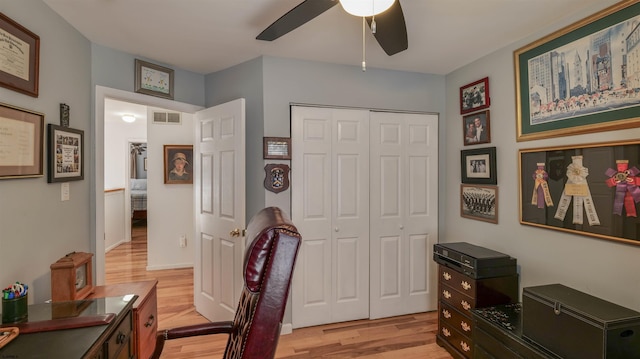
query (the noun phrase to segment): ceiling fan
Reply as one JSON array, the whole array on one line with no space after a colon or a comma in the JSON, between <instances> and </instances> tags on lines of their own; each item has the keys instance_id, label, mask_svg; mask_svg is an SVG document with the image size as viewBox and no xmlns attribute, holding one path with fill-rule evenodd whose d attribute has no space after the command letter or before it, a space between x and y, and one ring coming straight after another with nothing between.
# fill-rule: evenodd
<instances>
[{"instance_id":1,"label":"ceiling fan","mask_svg":"<svg viewBox=\"0 0 640 359\"><path fill-rule=\"evenodd\" d=\"M390 56L408 49L408 44L406 26L405 20L399 0L395 0L389 9L373 16L366 16L366 21L372 29L374 36L384 51ZM278 19L258 35L256 39L260 40L271 41L275 40L313 19L344 0L305 0Z\"/></svg>"}]
</instances>

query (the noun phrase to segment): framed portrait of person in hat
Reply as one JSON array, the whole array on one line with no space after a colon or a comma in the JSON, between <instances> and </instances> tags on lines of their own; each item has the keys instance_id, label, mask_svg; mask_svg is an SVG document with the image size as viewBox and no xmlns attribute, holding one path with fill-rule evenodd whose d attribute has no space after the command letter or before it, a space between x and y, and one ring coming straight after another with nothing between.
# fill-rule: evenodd
<instances>
[{"instance_id":1,"label":"framed portrait of person in hat","mask_svg":"<svg viewBox=\"0 0 640 359\"><path fill-rule=\"evenodd\" d=\"M193 145L164 145L164 184L193 184Z\"/></svg>"}]
</instances>

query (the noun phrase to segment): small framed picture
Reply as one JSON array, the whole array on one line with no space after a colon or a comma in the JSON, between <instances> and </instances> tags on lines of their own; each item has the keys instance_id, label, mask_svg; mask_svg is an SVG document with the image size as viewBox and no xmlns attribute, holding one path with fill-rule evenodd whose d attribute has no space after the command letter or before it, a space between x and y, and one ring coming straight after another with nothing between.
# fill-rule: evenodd
<instances>
[{"instance_id":1,"label":"small framed picture","mask_svg":"<svg viewBox=\"0 0 640 359\"><path fill-rule=\"evenodd\" d=\"M464 137L463 141L465 146L470 145L490 143L491 142L490 129L490 110L485 110L485 111L463 116L463 129Z\"/></svg>"},{"instance_id":2,"label":"small framed picture","mask_svg":"<svg viewBox=\"0 0 640 359\"><path fill-rule=\"evenodd\" d=\"M84 154L83 150L84 142L84 131L52 124L48 124L48 144L49 148L48 165L48 183L75 181L84 179L84 169L83 162Z\"/></svg>"},{"instance_id":3,"label":"small framed picture","mask_svg":"<svg viewBox=\"0 0 640 359\"><path fill-rule=\"evenodd\" d=\"M479 184L497 184L496 151L496 147L483 148L466 150L461 150L461 172L462 174L461 183Z\"/></svg>"},{"instance_id":4,"label":"small framed picture","mask_svg":"<svg viewBox=\"0 0 640 359\"><path fill-rule=\"evenodd\" d=\"M497 224L498 222L498 186L476 185L468 185L462 184L460 192L460 213L461 217L479 220Z\"/></svg>"},{"instance_id":5,"label":"small framed picture","mask_svg":"<svg viewBox=\"0 0 640 359\"><path fill-rule=\"evenodd\" d=\"M164 184L193 184L193 145L164 145Z\"/></svg>"},{"instance_id":6,"label":"small framed picture","mask_svg":"<svg viewBox=\"0 0 640 359\"><path fill-rule=\"evenodd\" d=\"M139 59L135 59L135 92L170 99L174 99L174 70L158 65L147 62Z\"/></svg>"},{"instance_id":7,"label":"small framed picture","mask_svg":"<svg viewBox=\"0 0 640 359\"><path fill-rule=\"evenodd\" d=\"M489 86L488 76L482 79L461 87L460 88L460 110L461 114L465 114L487 108L490 106Z\"/></svg>"},{"instance_id":8,"label":"small framed picture","mask_svg":"<svg viewBox=\"0 0 640 359\"><path fill-rule=\"evenodd\" d=\"M278 159L291 160L291 139L282 137L263 137L263 159Z\"/></svg>"}]
</instances>

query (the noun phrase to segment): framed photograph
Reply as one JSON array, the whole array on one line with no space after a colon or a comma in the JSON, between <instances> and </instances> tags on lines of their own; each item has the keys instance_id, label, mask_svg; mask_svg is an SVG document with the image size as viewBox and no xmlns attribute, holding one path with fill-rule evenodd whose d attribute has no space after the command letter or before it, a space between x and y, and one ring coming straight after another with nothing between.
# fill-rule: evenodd
<instances>
[{"instance_id":1,"label":"framed photograph","mask_svg":"<svg viewBox=\"0 0 640 359\"><path fill-rule=\"evenodd\" d=\"M488 76L482 79L461 87L460 88L460 110L461 114L464 114L488 108L490 106L489 85L489 81Z\"/></svg>"},{"instance_id":2,"label":"framed photograph","mask_svg":"<svg viewBox=\"0 0 640 359\"><path fill-rule=\"evenodd\" d=\"M193 180L192 176L193 172L193 145L164 145L164 184L192 184Z\"/></svg>"},{"instance_id":3,"label":"framed photograph","mask_svg":"<svg viewBox=\"0 0 640 359\"><path fill-rule=\"evenodd\" d=\"M263 137L263 159L278 159L291 160L291 139L282 137Z\"/></svg>"},{"instance_id":4,"label":"framed photograph","mask_svg":"<svg viewBox=\"0 0 640 359\"><path fill-rule=\"evenodd\" d=\"M496 147L488 147L486 148L482 148L466 150L461 150L461 171L462 175L461 182L469 184L490 184L497 185Z\"/></svg>"},{"instance_id":5,"label":"framed photograph","mask_svg":"<svg viewBox=\"0 0 640 359\"><path fill-rule=\"evenodd\" d=\"M640 81L638 64L633 59L638 56L640 29L636 24L640 21L640 2L636 0L625 0L534 42L514 51L515 77L516 81L517 141L532 140L637 127L640 123Z\"/></svg>"},{"instance_id":6,"label":"framed photograph","mask_svg":"<svg viewBox=\"0 0 640 359\"><path fill-rule=\"evenodd\" d=\"M490 131L490 110L485 110L485 111L463 116L463 141L464 145L470 145L490 143L491 142Z\"/></svg>"},{"instance_id":7,"label":"framed photograph","mask_svg":"<svg viewBox=\"0 0 640 359\"><path fill-rule=\"evenodd\" d=\"M49 152L48 159L48 183L75 181L84 179L84 168L83 163L84 155L83 148L84 144L83 131L51 124L48 124L48 142Z\"/></svg>"},{"instance_id":8,"label":"framed photograph","mask_svg":"<svg viewBox=\"0 0 640 359\"><path fill-rule=\"evenodd\" d=\"M0 12L0 36L3 40L0 44L0 86L34 97L38 97L39 81L39 66L40 40L39 36L30 31L5 15Z\"/></svg>"},{"instance_id":9,"label":"framed photograph","mask_svg":"<svg viewBox=\"0 0 640 359\"><path fill-rule=\"evenodd\" d=\"M44 172L43 159L44 133L44 115L39 113L3 104L0 104L0 179L32 177L42 177Z\"/></svg>"},{"instance_id":10,"label":"framed photograph","mask_svg":"<svg viewBox=\"0 0 640 359\"><path fill-rule=\"evenodd\" d=\"M520 224L577 234L582 237L587 236L640 245L640 220L638 216L640 199L637 184L640 179L640 140L525 149L519 150L519 186Z\"/></svg>"},{"instance_id":11,"label":"framed photograph","mask_svg":"<svg viewBox=\"0 0 640 359\"><path fill-rule=\"evenodd\" d=\"M460 213L461 217L473 219L498 224L498 186L476 185L468 185L462 184L460 192Z\"/></svg>"},{"instance_id":12,"label":"framed photograph","mask_svg":"<svg viewBox=\"0 0 640 359\"><path fill-rule=\"evenodd\" d=\"M174 99L174 70L169 68L147 62L139 59L135 59L135 92L170 99Z\"/></svg>"}]
</instances>

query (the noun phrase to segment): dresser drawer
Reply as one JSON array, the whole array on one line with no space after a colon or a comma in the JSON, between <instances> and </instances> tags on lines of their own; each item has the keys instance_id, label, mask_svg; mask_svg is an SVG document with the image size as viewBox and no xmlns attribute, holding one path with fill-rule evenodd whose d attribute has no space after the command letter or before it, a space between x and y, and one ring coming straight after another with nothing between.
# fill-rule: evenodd
<instances>
[{"instance_id":1,"label":"dresser drawer","mask_svg":"<svg viewBox=\"0 0 640 359\"><path fill-rule=\"evenodd\" d=\"M451 269L443 266L439 266L439 270L440 282L460 291L470 296L475 296L476 290L476 280L473 279L461 273Z\"/></svg>"},{"instance_id":2,"label":"dresser drawer","mask_svg":"<svg viewBox=\"0 0 640 359\"><path fill-rule=\"evenodd\" d=\"M472 319L467 317L462 314L457 310L447 305L443 302L440 302L440 320L447 325L458 330L461 333L469 338L472 338L473 330L473 323Z\"/></svg>"},{"instance_id":3,"label":"dresser drawer","mask_svg":"<svg viewBox=\"0 0 640 359\"><path fill-rule=\"evenodd\" d=\"M133 332L132 315L130 311L126 316L107 340L105 343L105 350L109 359L119 358L131 358L133 355Z\"/></svg>"},{"instance_id":4,"label":"dresser drawer","mask_svg":"<svg viewBox=\"0 0 640 359\"><path fill-rule=\"evenodd\" d=\"M142 304L137 309L136 313L137 317L135 321L136 325L137 341L136 345L138 349L138 359L149 358L152 354L154 350L156 342L157 325L157 292L155 287L154 287Z\"/></svg>"},{"instance_id":5,"label":"dresser drawer","mask_svg":"<svg viewBox=\"0 0 640 359\"><path fill-rule=\"evenodd\" d=\"M439 335L452 346L454 347L467 358L472 358L473 354L474 346L471 340L467 337L463 335L455 329L443 322L439 322Z\"/></svg>"},{"instance_id":6,"label":"dresser drawer","mask_svg":"<svg viewBox=\"0 0 640 359\"><path fill-rule=\"evenodd\" d=\"M440 284L439 287L439 300L444 303L453 307L459 311L464 315L470 318L472 317L470 310L475 308L476 303L476 299L472 297L467 296L452 288L448 286Z\"/></svg>"}]
</instances>

